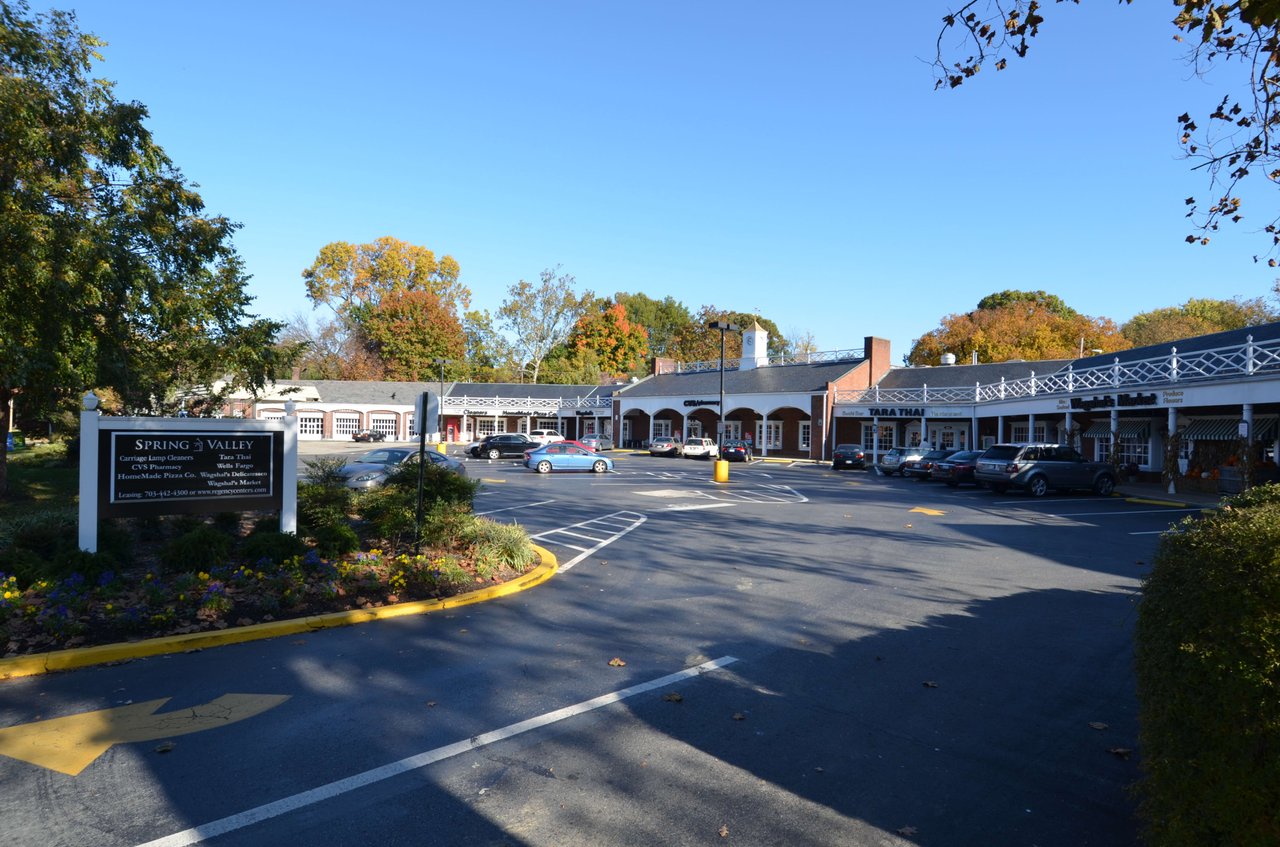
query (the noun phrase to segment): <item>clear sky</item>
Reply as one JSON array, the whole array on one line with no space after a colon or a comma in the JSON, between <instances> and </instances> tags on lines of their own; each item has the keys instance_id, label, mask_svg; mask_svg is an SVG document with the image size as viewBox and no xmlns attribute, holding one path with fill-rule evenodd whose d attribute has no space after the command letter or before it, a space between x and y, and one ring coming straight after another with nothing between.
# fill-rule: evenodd
<instances>
[{"instance_id":1,"label":"clear sky","mask_svg":"<svg viewBox=\"0 0 1280 847\"><path fill-rule=\"evenodd\" d=\"M762 314L787 334L810 332L821 350L856 348L867 334L890 338L895 362L946 314L970 310L985 294L1005 289L1045 289L1086 314L1122 321L1139 312L1198 298L1267 295L1277 272L1251 259L1268 248L1259 230L1276 204L1265 189L1250 219L1203 248L1186 245L1185 196L1208 197L1205 180L1179 158L1177 115L1215 105L1224 92L1191 74L1173 37L1172 3L1047 5L1048 24L1027 58L951 91L934 91L930 65L946 0L900 2L707 0L670 2L488 0L445 2L65 0L31 7L76 9L82 28L108 41L97 75L117 81L117 97L148 105L156 139L201 191L209 209L244 224L235 241L247 264L256 313L281 320L311 311L300 274L328 241L366 242L387 234L457 258L475 306L496 312L510 284L556 265L599 295L625 291Z\"/></svg>"}]
</instances>

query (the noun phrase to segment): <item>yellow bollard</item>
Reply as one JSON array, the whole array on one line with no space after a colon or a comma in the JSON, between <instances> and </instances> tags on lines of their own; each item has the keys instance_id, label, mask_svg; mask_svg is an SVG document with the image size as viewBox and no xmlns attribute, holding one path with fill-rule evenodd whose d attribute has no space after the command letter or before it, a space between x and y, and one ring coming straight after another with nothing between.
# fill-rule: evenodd
<instances>
[{"instance_id":1,"label":"yellow bollard","mask_svg":"<svg viewBox=\"0 0 1280 847\"><path fill-rule=\"evenodd\" d=\"M729 479L729 462L722 459L717 459L714 464L714 481L718 483L726 483Z\"/></svg>"},{"instance_id":2,"label":"yellow bollard","mask_svg":"<svg viewBox=\"0 0 1280 847\"><path fill-rule=\"evenodd\" d=\"M437 444L438 453L443 454L447 454L447 443L442 441Z\"/></svg>"}]
</instances>

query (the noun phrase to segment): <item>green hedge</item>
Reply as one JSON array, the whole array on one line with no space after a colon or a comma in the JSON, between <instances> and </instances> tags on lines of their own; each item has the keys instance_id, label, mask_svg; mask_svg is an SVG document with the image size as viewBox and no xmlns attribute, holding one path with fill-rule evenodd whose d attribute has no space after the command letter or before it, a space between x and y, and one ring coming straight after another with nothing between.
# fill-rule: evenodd
<instances>
[{"instance_id":1,"label":"green hedge","mask_svg":"<svg viewBox=\"0 0 1280 847\"><path fill-rule=\"evenodd\" d=\"M1280 846L1280 486L1268 484L1225 501L1224 510L1200 519L1187 519L1162 538L1151 573L1146 580L1137 622L1136 664L1140 710L1143 777L1139 790L1148 842L1156 847L1212 847L1216 845Z\"/></svg>"}]
</instances>

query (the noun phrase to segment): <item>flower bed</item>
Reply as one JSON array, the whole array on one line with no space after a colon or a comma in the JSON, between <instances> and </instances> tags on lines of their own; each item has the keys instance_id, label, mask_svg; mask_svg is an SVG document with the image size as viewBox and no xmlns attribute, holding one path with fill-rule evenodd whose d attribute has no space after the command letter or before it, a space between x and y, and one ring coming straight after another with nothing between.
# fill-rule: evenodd
<instances>
[{"instance_id":1,"label":"flower bed","mask_svg":"<svg viewBox=\"0 0 1280 847\"><path fill-rule=\"evenodd\" d=\"M21 590L15 576L0 574L0 643L5 657L136 639L198 632L356 609L367 609L412 600L438 599L511 579L528 569L491 565L454 554L390 555L376 549L333 560L321 558L314 550L276 565L269 562L213 567L206 571L165 575L150 571L106 571L93 580L76 573L60 580L40 580Z\"/></svg>"}]
</instances>

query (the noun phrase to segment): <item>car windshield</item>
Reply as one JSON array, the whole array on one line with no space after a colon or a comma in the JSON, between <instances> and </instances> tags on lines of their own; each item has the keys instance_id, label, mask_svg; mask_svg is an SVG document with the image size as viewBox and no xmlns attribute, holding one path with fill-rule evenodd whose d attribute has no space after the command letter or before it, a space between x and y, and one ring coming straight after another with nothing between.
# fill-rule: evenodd
<instances>
[{"instance_id":1,"label":"car windshield","mask_svg":"<svg viewBox=\"0 0 1280 847\"><path fill-rule=\"evenodd\" d=\"M862 448L856 445L843 444L836 447L836 451L841 452L856 452L861 450Z\"/></svg>"},{"instance_id":2,"label":"car windshield","mask_svg":"<svg viewBox=\"0 0 1280 847\"><path fill-rule=\"evenodd\" d=\"M1005 461L1014 459L1017 455L1020 449L1017 445L995 445L987 450L982 454L982 458L992 460L996 460Z\"/></svg>"},{"instance_id":3,"label":"car windshield","mask_svg":"<svg viewBox=\"0 0 1280 847\"><path fill-rule=\"evenodd\" d=\"M963 452L955 453L946 460L950 462L957 463L970 462L977 458L982 453L975 451L965 451Z\"/></svg>"},{"instance_id":4,"label":"car windshield","mask_svg":"<svg viewBox=\"0 0 1280 847\"><path fill-rule=\"evenodd\" d=\"M954 452L950 450L934 450L925 454L923 458L931 460L937 460L945 458L951 455Z\"/></svg>"},{"instance_id":5,"label":"car windshield","mask_svg":"<svg viewBox=\"0 0 1280 847\"><path fill-rule=\"evenodd\" d=\"M367 452L356 459L357 463L378 464L391 464L400 462L408 452L407 450L387 449L381 449Z\"/></svg>"}]
</instances>

